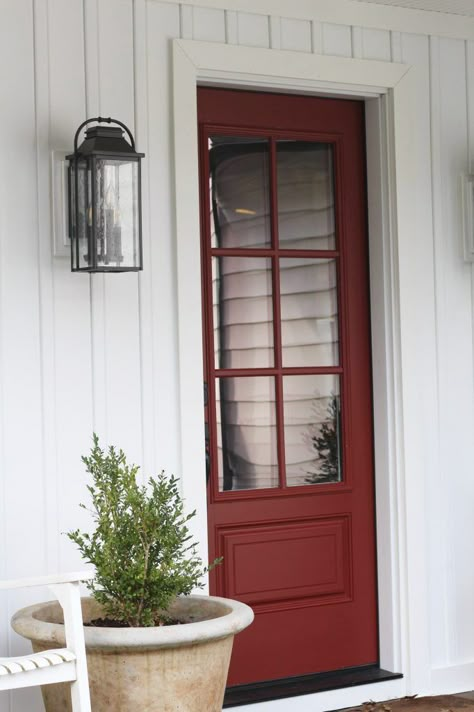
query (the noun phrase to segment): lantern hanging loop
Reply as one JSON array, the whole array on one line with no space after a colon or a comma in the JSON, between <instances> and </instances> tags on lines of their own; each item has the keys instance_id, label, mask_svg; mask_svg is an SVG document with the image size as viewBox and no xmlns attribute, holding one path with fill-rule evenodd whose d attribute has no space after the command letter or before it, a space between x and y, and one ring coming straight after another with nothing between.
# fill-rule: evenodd
<instances>
[{"instance_id":1,"label":"lantern hanging loop","mask_svg":"<svg viewBox=\"0 0 474 712\"><path fill-rule=\"evenodd\" d=\"M81 131L86 125L93 122L102 123L114 123L122 127L126 132L130 140L131 146L133 151L135 152L135 142L132 134L128 127L122 122L118 120L114 119L110 117L102 117L98 116L100 117L91 118L81 123L76 132L74 138L74 154L77 154L78 139Z\"/></svg>"}]
</instances>

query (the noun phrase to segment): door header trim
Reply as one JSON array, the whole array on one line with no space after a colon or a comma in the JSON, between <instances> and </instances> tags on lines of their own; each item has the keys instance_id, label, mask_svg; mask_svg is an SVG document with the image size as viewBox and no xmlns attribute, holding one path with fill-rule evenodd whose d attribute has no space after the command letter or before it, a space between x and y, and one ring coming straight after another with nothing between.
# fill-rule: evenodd
<instances>
[{"instance_id":1,"label":"door header trim","mask_svg":"<svg viewBox=\"0 0 474 712\"><path fill-rule=\"evenodd\" d=\"M180 51L186 56L192 67L199 83L223 81L228 86L244 83L249 87L298 92L305 88L313 94L319 90L328 93L350 94L364 98L379 96L394 88L410 70L410 65L399 63L321 55L290 51L282 51L253 47L248 47L190 40L174 40L173 45L175 58Z\"/></svg>"}]
</instances>

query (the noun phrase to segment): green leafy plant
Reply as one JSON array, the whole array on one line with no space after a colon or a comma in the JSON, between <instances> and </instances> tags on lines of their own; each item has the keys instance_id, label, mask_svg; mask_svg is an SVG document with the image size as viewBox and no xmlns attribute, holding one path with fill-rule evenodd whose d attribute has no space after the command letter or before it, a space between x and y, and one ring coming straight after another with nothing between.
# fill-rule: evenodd
<instances>
[{"instance_id":1,"label":"green leafy plant","mask_svg":"<svg viewBox=\"0 0 474 712\"><path fill-rule=\"evenodd\" d=\"M105 451L99 447L99 437L94 434L90 456L81 457L92 478L92 484L87 487L92 501L92 513L96 526L91 535L77 530L69 532L68 536L78 547L84 559L96 566L96 579L89 584L92 595L103 607L106 617L129 626L153 626L166 622L166 612L173 599L180 594L188 594L196 587L202 588L202 576L219 561L206 568L196 552L197 545L192 539L187 524L196 513L185 514L183 501L179 492L177 478L160 473L156 478L149 478L147 487L138 485L136 480L139 467L128 464L124 452L111 446Z\"/></svg>"}]
</instances>

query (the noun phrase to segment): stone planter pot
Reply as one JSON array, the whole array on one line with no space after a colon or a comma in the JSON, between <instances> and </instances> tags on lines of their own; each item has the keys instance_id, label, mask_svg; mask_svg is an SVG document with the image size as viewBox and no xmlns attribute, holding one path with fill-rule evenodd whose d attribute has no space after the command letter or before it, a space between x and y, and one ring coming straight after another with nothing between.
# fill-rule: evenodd
<instances>
[{"instance_id":1,"label":"stone planter pot","mask_svg":"<svg viewBox=\"0 0 474 712\"><path fill-rule=\"evenodd\" d=\"M253 610L246 605L229 599L201 596L179 597L170 610L172 616L184 624L147 628L101 628L84 626L92 709L96 712L221 712L234 635L249 625L253 619ZM30 606L17 612L11 621L15 631L32 642L34 652L65 646L65 639L61 605L55 601ZM43 685L42 692L47 712L71 712L69 684ZM83 598L82 603L84 623L101 616L101 607L91 598Z\"/></svg>"}]
</instances>

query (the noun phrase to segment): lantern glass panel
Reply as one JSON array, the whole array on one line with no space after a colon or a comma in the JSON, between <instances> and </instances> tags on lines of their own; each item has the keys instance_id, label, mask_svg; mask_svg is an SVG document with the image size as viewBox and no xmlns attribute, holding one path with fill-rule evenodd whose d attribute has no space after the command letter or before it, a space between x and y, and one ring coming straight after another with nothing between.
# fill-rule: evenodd
<instances>
[{"instance_id":1,"label":"lantern glass panel","mask_svg":"<svg viewBox=\"0 0 474 712\"><path fill-rule=\"evenodd\" d=\"M117 269L128 269L140 266L139 233L140 229L139 212L139 199L138 160L97 158L95 169L96 180L95 193L96 206L95 212L96 266Z\"/></svg>"},{"instance_id":2,"label":"lantern glass panel","mask_svg":"<svg viewBox=\"0 0 474 712\"><path fill-rule=\"evenodd\" d=\"M90 263L90 245L92 222L91 174L90 165L87 161L78 161L77 168L77 174L72 162L70 170L70 218L71 222L70 229L70 233L73 240L72 263L73 269L79 269L88 267ZM77 191L76 188L76 174L77 176Z\"/></svg>"}]
</instances>

